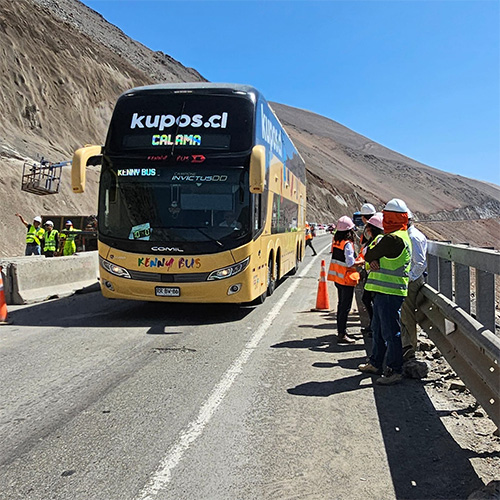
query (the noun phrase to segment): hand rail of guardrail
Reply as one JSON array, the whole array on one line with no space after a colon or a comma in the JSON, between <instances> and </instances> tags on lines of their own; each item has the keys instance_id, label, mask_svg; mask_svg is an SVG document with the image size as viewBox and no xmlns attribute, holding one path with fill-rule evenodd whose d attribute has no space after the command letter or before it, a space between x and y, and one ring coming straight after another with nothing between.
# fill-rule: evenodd
<instances>
[{"instance_id":1,"label":"hand rail of guardrail","mask_svg":"<svg viewBox=\"0 0 500 500\"><path fill-rule=\"evenodd\" d=\"M500 273L500 252L488 249L472 248L465 245L453 245L448 243L433 241L428 241L428 283L441 294L454 301L467 313L471 312L470 268L475 268L476 284L475 294L476 304L475 316L477 320L493 332L495 332L495 275Z\"/></svg>"},{"instance_id":2,"label":"hand rail of guardrail","mask_svg":"<svg viewBox=\"0 0 500 500\"><path fill-rule=\"evenodd\" d=\"M445 242L429 241L427 258L428 264L428 283L422 287L417 297L418 317L419 323L444 356L452 368L462 380L496 425L500 428L500 337L496 335L495 312L496 297L495 276L500 273L500 252L488 249L473 248L466 245L455 245ZM475 269L475 318L471 314L471 268Z\"/></svg>"},{"instance_id":3,"label":"hand rail of guardrail","mask_svg":"<svg viewBox=\"0 0 500 500\"><path fill-rule=\"evenodd\" d=\"M445 296L427 284L422 287L417 297L417 303L419 314L419 323L444 356L453 369L462 380L496 425L500 428L500 374L499 370L500 352L500 338L495 335Z\"/></svg>"}]
</instances>

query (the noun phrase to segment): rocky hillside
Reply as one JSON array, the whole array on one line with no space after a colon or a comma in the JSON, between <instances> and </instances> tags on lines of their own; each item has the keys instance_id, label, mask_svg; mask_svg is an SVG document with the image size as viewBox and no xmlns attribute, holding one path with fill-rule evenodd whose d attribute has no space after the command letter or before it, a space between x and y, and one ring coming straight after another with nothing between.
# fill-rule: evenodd
<instances>
[{"instance_id":1,"label":"rocky hillside","mask_svg":"<svg viewBox=\"0 0 500 500\"><path fill-rule=\"evenodd\" d=\"M498 217L500 213L500 187L438 170L418 162L380 145L325 117L309 112L274 103L273 107L304 157L313 177L313 183L318 187L310 192L311 197L323 198L324 188L334 195L334 200L328 208L329 213L333 209L337 214L344 202L351 206L347 199L355 198L355 207L365 199L379 206L392 197L398 197L406 200L414 213L422 220L453 220ZM323 209L323 204L314 202L314 211ZM325 214L319 212L316 218L324 218Z\"/></svg>"},{"instance_id":2,"label":"rocky hillside","mask_svg":"<svg viewBox=\"0 0 500 500\"><path fill-rule=\"evenodd\" d=\"M19 210L27 219L36 214L90 214L96 212L96 187L98 168L89 172L88 192L79 196L72 195L70 188L69 169L63 174L63 188L58 195L40 196L20 191L23 161L42 155L52 160L70 159L74 150L86 143L103 143L112 109L118 95L130 87L160 82L205 81L196 70L185 67L164 53L153 51L126 36L123 32L77 0L0 0L0 113L2 117L0 132L0 208L3 213L0 223L0 256L20 255L23 251L24 227L13 214ZM311 218L330 221L356 210L366 199L381 208L384 202L395 196L405 199L421 220L442 222L426 226L433 237L458 241L485 242L500 248L498 221L500 214L500 187L439 171L390 150L323 116L275 103L273 107L304 157L308 168L308 213ZM461 234L451 221L483 219L483 223L474 225L471 238ZM470 231L470 223L461 226Z\"/></svg>"}]
</instances>

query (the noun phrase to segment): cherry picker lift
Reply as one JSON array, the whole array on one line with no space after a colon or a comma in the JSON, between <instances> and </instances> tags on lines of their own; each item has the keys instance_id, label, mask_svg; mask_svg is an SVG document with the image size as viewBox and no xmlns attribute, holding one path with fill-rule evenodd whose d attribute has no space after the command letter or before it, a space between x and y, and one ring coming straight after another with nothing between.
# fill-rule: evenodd
<instances>
[{"instance_id":1,"label":"cherry picker lift","mask_svg":"<svg viewBox=\"0 0 500 500\"><path fill-rule=\"evenodd\" d=\"M39 195L57 194L59 192L62 169L65 165L70 165L72 161L63 161L55 163L50 162L42 157L41 162L34 162L26 161L23 166L22 184L21 189L24 191Z\"/></svg>"}]
</instances>

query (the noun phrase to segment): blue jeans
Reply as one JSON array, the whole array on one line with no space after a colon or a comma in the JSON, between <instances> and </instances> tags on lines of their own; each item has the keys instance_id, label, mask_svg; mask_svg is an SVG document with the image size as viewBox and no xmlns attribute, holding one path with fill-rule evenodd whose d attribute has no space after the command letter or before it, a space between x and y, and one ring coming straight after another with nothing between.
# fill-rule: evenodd
<instances>
[{"instance_id":1,"label":"blue jeans","mask_svg":"<svg viewBox=\"0 0 500 500\"><path fill-rule=\"evenodd\" d=\"M39 244L35 243L27 243L26 245L25 254L26 256L33 255L41 255L41 247Z\"/></svg>"},{"instance_id":2,"label":"blue jeans","mask_svg":"<svg viewBox=\"0 0 500 500\"><path fill-rule=\"evenodd\" d=\"M402 373L403 356L402 349L400 314L401 308L405 297L380 293L374 293L373 308L373 316L371 325L373 332L372 353L370 359L370 363L375 367L381 369L383 366L384 359L386 356L386 366L397 373Z\"/></svg>"}]
</instances>

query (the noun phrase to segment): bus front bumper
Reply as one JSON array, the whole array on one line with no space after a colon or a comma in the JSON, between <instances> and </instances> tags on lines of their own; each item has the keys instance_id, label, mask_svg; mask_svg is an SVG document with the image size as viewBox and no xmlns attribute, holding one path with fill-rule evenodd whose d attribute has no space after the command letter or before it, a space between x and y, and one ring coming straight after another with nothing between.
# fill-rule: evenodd
<instances>
[{"instance_id":1,"label":"bus front bumper","mask_svg":"<svg viewBox=\"0 0 500 500\"><path fill-rule=\"evenodd\" d=\"M237 275L226 279L189 283L190 282L174 283L164 283L144 281L117 277L100 268L100 279L102 294L107 298L145 301L207 303L240 303L249 302L265 292L265 281L248 269Z\"/></svg>"}]
</instances>

